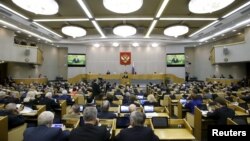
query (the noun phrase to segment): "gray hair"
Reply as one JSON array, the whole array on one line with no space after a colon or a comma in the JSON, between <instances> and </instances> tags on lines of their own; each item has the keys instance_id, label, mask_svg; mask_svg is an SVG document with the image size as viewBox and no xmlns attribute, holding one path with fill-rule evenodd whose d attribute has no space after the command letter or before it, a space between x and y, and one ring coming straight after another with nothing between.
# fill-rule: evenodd
<instances>
[{"instance_id":1,"label":"gray hair","mask_svg":"<svg viewBox=\"0 0 250 141\"><path fill-rule=\"evenodd\" d=\"M80 111L80 105L76 104L74 104L73 106L72 104L72 108L71 106L73 112L75 113L79 113Z\"/></svg>"},{"instance_id":2,"label":"gray hair","mask_svg":"<svg viewBox=\"0 0 250 141\"><path fill-rule=\"evenodd\" d=\"M133 127L134 126L143 126L143 125L145 121L146 116L145 115L144 113L136 111L135 111L131 113L130 117L130 121Z\"/></svg>"},{"instance_id":3,"label":"gray hair","mask_svg":"<svg viewBox=\"0 0 250 141\"><path fill-rule=\"evenodd\" d=\"M110 104L108 100L105 100L103 103L102 107L102 111L107 112L109 110Z\"/></svg>"},{"instance_id":4,"label":"gray hair","mask_svg":"<svg viewBox=\"0 0 250 141\"><path fill-rule=\"evenodd\" d=\"M16 104L14 103L10 103L6 105L5 108L7 111L15 111L16 109Z\"/></svg>"},{"instance_id":5,"label":"gray hair","mask_svg":"<svg viewBox=\"0 0 250 141\"><path fill-rule=\"evenodd\" d=\"M135 104L130 104L129 107L129 111L132 112L137 110L137 108Z\"/></svg>"},{"instance_id":6,"label":"gray hair","mask_svg":"<svg viewBox=\"0 0 250 141\"><path fill-rule=\"evenodd\" d=\"M83 116L84 121L92 121L96 120L97 116L97 111L96 107L87 107L84 109Z\"/></svg>"},{"instance_id":7,"label":"gray hair","mask_svg":"<svg viewBox=\"0 0 250 141\"><path fill-rule=\"evenodd\" d=\"M52 92L47 92L45 96L45 97L52 98Z\"/></svg>"},{"instance_id":8,"label":"gray hair","mask_svg":"<svg viewBox=\"0 0 250 141\"><path fill-rule=\"evenodd\" d=\"M45 111L41 113L38 117L38 125L45 125L50 126L53 122L54 118L54 114L52 112L48 111Z\"/></svg>"}]
</instances>

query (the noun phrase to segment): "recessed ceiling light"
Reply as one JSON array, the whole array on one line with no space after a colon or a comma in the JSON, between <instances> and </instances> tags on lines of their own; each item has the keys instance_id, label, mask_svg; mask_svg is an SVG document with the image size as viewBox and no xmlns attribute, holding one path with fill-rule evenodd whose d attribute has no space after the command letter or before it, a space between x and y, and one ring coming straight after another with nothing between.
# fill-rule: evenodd
<instances>
[{"instance_id":1,"label":"recessed ceiling light","mask_svg":"<svg viewBox=\"0 0 250 141\"><path fill-rule=\"evenodd\" d=\"M238 30L233 30L233 32L236 32Z\"/></svg>"},{"instance_id":2,"label":"recessed ceiling light","mask_svg":"<svg viewBox=\"0 0 250 141\"><path fill-rule=\"evenodd\" d=\"M93 45L95 46L93 47L99 48L100 46L101 45L97 43Z\"/></svg>"},{"instance_id":3,"label":"recessed ceiling light","mask_svg":"<svg viewBox=\"0 0 250 141\"><path fill-rule=\"evenodd\" d=\"M249 28L250 24L247 24L247 28L248 26Z\"/></svg>"},{"instance_id":4,"label":"recessed ceiling light","mask_svg":"<svg viewBox=\"0 0 250 141\"><path fill-rule=\"evenodd\" d=\"M223 36L225 36L225 34L220 35Z\"/></svg>"},{"instance_id":5,"label":"recessed ceiling light","mask_svg":"<svg viewBox=\"0 0 250 141\"><path fill-rule=\"evenodd\" d=\"M118 47L119 45L119 43L115 42L112 44L114 47Z\"/></svg>"},{"instance_id":6,"label":"recessed ceiling light","mask_svg":"<svg viewBox=\"0 0 250 141\"><path fill-rule=\"evenodd\" d=\"M138 47L139 45L139 43L135 42L133 43L132 44L133 47Z\"/></svg>"},{"instance_id":7,"label":"recessed ceiling light","mask_svg":"<svg viewBox=\"0 0 250 141\"><path fill-rule=\"evenodd\" d=\"M2 26L5 28L7 28L7 26Z\"/></svg>"},{"instance_id":8,"label":"recessed ceiling light","mask_svg":"<svg viewBox=\"0 0 250 141\"><path fill-rule=\"evenodd\" d=\"M76 26L66 26L62 28L62 33L66 34L64 35L72 36L73 38L85 36L86 34L86 30L80 27Z\"/></svg>"},{"instance_id":9,"label":"recessed ceiling light","mask_svg":"<svg viewBox=\"0 0 250 141\"><path fill-rule=\"evenodd\" d=\"M183 25L174 25L176 26L171 26L166 28L164 31L164 35L169 36L178 37L178 36L186 34L189 30L189 28L187 26Z\"/></svg>"},{"instance_id":10,"label":"recessed ceiling light","mask_svg":"<svg viewBox=\"0 0 250 141\"><path fill-rule=\"evenodd\" d=\"M130 36L135 35L137 31L135 27L128 25L122 25L118 26L113 29L113 33L116 35L123 37L127 37Z\"/></svg>"},{"instance_id":11,"label":"recessed ceiling light","mask_svg":"<svg viewBox=\"0 0 250 141\"><path fill-rule=\"evenodd\" d=\"M240 31L239 33L236 34L241 35Z\"/></svg>"},{"instance_id":12,"label":"recessed ceiling light","mask_svg":"<svg viewBox=\"0 0 250 141\"><path fill-rule=\"evenodd\" d=\"M136 11L140 9L143 4L143 0L103 0L103 4L105 8L113 12L123 14L131 13Z\"/></svg>"},{"instance_id":13,"label":"recessed ceiling light","mask_svg":"<svg viewBox=\"0 0 250 141\"><path fill-rule=\"evenodd\" d=\"M15 32L20 33L22 32L18 30L18 31Z\"/></svg>"},{"instance_id":14,"label":"recessed ceiling light","mask_svg":"<svg viewBox=\"0 0 250 141\"><path fill-rule=\"evenodd\" d=\"M152 47L158 47L160 45L157 43L152 43Z\"/></svg>"},{"instance_id":15,"label":"recessed ceiling light","mask_svg":"<svg viewBox=\"0 0 250 141\"><path fill-rule=\"evenodd\" d=\"M22 1L24 0L12 0L15 4L23 9L36 14L45 15L53 15L57 13L58 13L59 7L56 1L54 0L28 0Z\"/></svg>"},{"instance_id":16,"label":"recessed ceiling light","mask_svg":"<svg viewBox=\"0 0 250 141\"><path fill-rule=\"evenodd\" d=\"M189 11L191 11L193 13L200 14L211 13L222 9L233 3L236 0L191 0L189 3Z\"/></svg>"}]
</instances>

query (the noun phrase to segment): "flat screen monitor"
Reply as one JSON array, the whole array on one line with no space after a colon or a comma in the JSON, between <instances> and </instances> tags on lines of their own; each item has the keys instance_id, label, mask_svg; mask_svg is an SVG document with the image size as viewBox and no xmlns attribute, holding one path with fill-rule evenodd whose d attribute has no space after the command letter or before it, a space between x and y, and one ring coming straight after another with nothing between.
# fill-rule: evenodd
<instances>
[{"instance_id":1,"label":"flat screen monitor","mask_svg":"<svg viewBox=\"0 0 250 141\"><path fill-rule=\"evenodd\" d=\"M168 126L168 118L166 117L152 117L152 122L153 126L155 129L160 128L167 128Z\"/></svg>"},{"instance_id":2,"label":"flat screen monitor","mask_svg":"<svg viewBox=\"0 0 250 141\"><path fill-rule=\"evenodd\" d=\"M67 62L69 67L85 67L86 65L86 54L68 54Z\"/></svg>"},{"instance_id":3,"label":"flat screen monitor","mask_svg":"<svg viewBox=\"0 0 250 141\"><path fill-rule=\"evenodd\" d=\"M121 105L120 108L120 112L123 113L128 113L129 111L129 106L125 105Z\"/></svg>"},{"instance_id":4,"label":"flat screen monitor","mask_svg":"<svg viewBox=\"0 0 250 141\"><path fill-rule=\"evenodd\" d=\"M154 106L152 105L145 105L144 107L144 111L145 113L154 112Z\"/></svg>"},{"instance_id":5,"label":"flat screen monitor","mask_svg":"<svg viewBox=\"0 0 250 141\"><path fill-rule=\"evenodd\" d=\"M136 95L136 97L139 101L140 100L144 99L144 96L142 95Z\"/></svg>"},{"instance_id":6,"label":"flat screen monitor","mask_svg":"<svg viewBox=\"0 0 250 141\"><path fill-rule=\"evenodd\" d=\"M176 53L174 54L167 54L166 56L167 66L170 67L184 67L185 65L185 55L182 53Z\"/></svg>"}]
</instances>

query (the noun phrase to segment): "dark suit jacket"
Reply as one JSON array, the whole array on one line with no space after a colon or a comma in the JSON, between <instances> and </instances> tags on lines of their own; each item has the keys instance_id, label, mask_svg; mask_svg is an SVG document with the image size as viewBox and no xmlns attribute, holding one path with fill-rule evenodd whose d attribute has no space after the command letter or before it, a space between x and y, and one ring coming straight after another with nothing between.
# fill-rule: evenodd
<instances>
[{"instance_id":1,"label":"dark suit jacket","mask_svg":"<svg viewBox=\"0 0 250 141\"><path fill-rule=\"evenodd\" d=\"M61 128L55 128L44 126L39 126L35 127L31 127L26 129L24 133L24 141L68 141L69 132L65 131L62 131Z\"/></svg>"},{"instance_id":2,"label":"dark suit jacket","mask_svg":"<svg viewBox=\"0 0 250 141\"><path fill-rule=\"evenodd\" d=\"M117 117L115 113L111 112L102 112L98 113L98 118L103 119L113 119Z\"/></svg>"},{"instance_id":3,"label":"dark suit jacket","mask_svg":"<svg viewBox=\"0 0 250 141\"><path fill-rule=\"evenodd\" d=\"M115 141L159 141L159 139L150 128L146 127L136 126L137 127L129 128L128 128L121 130L119 134L115 137Z\"/></svg>"},{"instance_id":4,"label":"dark suit jacket","mask_svg":"<svg viewBox=\"0 0 250 141\"><path fill-rule=\"evenodd\" d=\"M21 115L14 114L10 112L5 110L1 110L0 112L0 116L8 116L8 128L9 130L16 127L21 125L25 123L25 120L23 116Z\"/></svg>"},{"instance_id":5,"label":"dark suit jacket","mask_svg":"<svg viewBox=\"0 0 250 141\"><path fill-rule=\"evenodd\" d=\"M95 126L90 124L85 124L84 126L80 127L77 128L72 130L70 134L69 141L108 141L110 137L110 134L105 127L100 126L99 128L99 126Z\"/></svg>"},{"instance_id":6,"label":"dark suit jacket","mask_svg":"<svg viewBox=\"0 0 250 141\"><path fill-rule=\"evenodd\" d=\"M223 107L225 106L222 107L217 109L213 112L209 112L207 113L207 117L215 119L217 124L224 125L222 124L226 125L227 118L233 118L235 116L235 112L231 109L227 107Z\"/></svg>"},{"instance_id":7,"label":"dark suit jacket","mask_svg":"<svg viewBox=\"0 0 250 141\"><path fill-rule=\"evenodd\" d=\"M46 110L49 111L53 111L57 108L61 108L59 107L61 106L52 99L45 97L41 99L39 103L39 104L44 105L46 105Z\"/></svg>"}]
</instances>

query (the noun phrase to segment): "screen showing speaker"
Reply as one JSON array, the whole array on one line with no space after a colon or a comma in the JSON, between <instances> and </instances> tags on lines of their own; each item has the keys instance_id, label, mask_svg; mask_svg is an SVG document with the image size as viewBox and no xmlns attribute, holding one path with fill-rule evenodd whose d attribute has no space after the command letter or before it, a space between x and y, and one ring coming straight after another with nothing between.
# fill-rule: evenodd
<instances>
[{"instance_id":1,"label":"screen showing speaker","mask_svg":"<svg viewBox=\"0 0 250 141\"><path fill-rule=\"evenodd\" d=\"M184 67L185 65L185 55L182 53L175 53L173 54L167 54L166 57L167 66L170 67Z\"/></svg>"},{"instance_id":2,"label":"screen showing speaker","mask_svg":"<svg viewBox=\"0 0 250 141\"><path fill-rule=\"evenodd\" d=\"M68 54L67 63L68 61L68 66L71 67L85 67L86 65L86 54Z\"/></svg>"}]
</instances>

